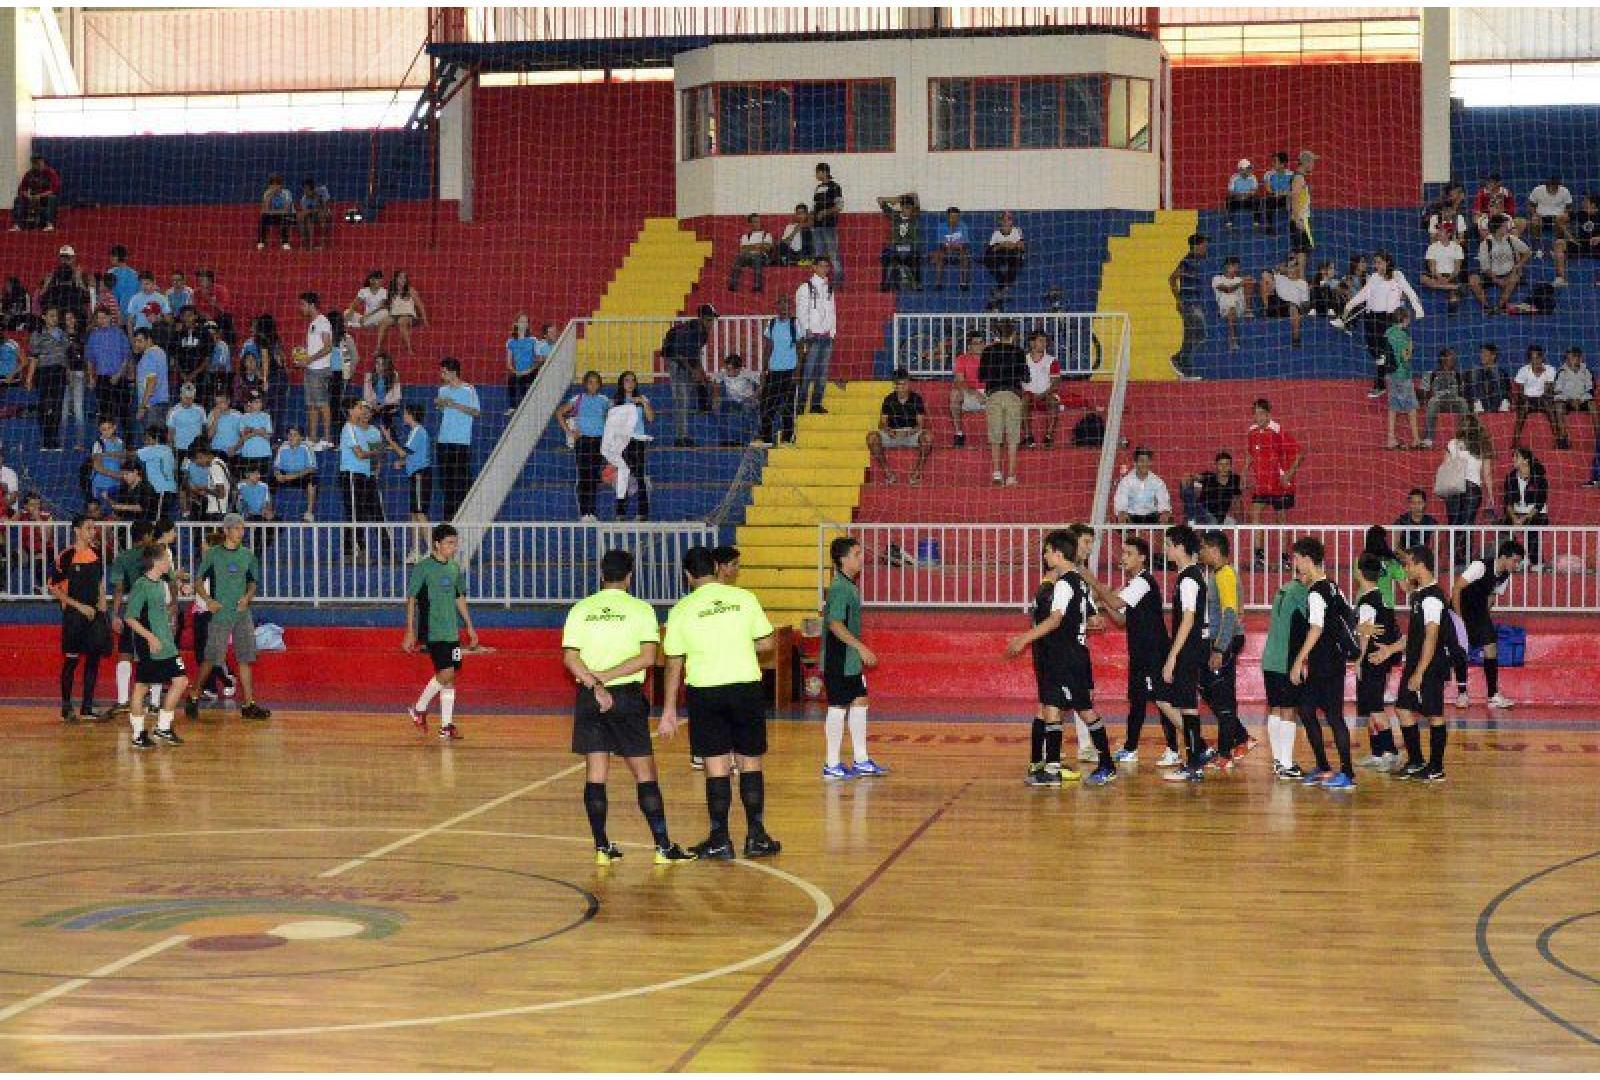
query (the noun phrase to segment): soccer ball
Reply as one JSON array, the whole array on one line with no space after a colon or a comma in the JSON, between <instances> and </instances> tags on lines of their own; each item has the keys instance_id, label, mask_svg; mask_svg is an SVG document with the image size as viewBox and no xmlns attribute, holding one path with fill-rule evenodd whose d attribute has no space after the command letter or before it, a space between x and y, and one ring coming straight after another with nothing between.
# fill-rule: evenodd
<instances>
[{"instance_id":1,"label":"soccer ball","mask_svg":"<svg viewBox=\"0 0 1600 1080\"><path fill-rule=\"evenodd\" d=\"M617 477L617 470L615 466L608 464L602 470L601 475L601 479L603 483L609 486L615 484Z\"/></svg>"},{"instance_id":2,"label":"soccer ball","mask_svg":"<svg viewBox=\"0 0 1600 1080\"><path fill-rule=\"evenodd\" d=\"M806 677L804 684L804 691L808 700L817 700L822 697L824 689L823 681L820 676L812 674Z\"/></svg>"}]
</instances>

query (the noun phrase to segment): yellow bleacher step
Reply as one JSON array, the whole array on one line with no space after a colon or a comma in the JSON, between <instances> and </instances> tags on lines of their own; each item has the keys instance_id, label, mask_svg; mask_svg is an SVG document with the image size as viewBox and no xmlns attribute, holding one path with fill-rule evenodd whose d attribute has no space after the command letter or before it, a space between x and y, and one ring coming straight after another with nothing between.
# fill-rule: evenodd
<instances>
[{"instance_id":1,"label":"yellow bleacher step","mask_svg":"<svg viewBox=\"0 0 1600 1080\"><path fill-rule=\"evenodd\" d=\"M763 483L753 489L752 506L801 506L806 508L848 505L854 501L859 490L861 478L858 474L854 483L833 486L776 484L764 477Z\"/></svg>"},{"instance_id":2,"label":"yellow bleacher step","mask_svg":"<svg viewBox=\"0 0 1600 1080\"><path fill-rule=\"evenodd\" d=\"M754 589L765 610L805 611L810 615L815 615L820 607L818 594L814 582L809 588L762 588ZM741 573L740 583L743 587L744 573Z\"/></svg>"},{"instance_id":3,"label":"yellow bleacher step","mask_svg":"<svg viewBox=\"0 0 1600 1080\"><path fill-rule=\"evenodd\" d=\"M757 545L737 544L741 552L742 573L759 572L775 572L781 570L796 570L813 574L818 564L817 549L814 542L810 547L776 548ZM754 564L754 569L745 568L747 564Z\"/></svg>"},{"instance_id":4,"label":"yellow bleacher step","mask_svg":"<svg viewBox=\"0 0 1600 1080\"><path fill-rule=\"evenodd\" d=\"M774 506L753 505L746 511L746 521L753 526L813 526L813 542L815 536L814 527L821 521L848 522L853 516L854 506L837 504L830 506L796 505Z\"/></svg>"},{"instance_id":5,"label":"yellow bleacher step","mask_svg":"<svg viewBox=\"0 0 1600 1080\"><path fill-rule=\"evenodd\" d=\"M648 218L609 282L593 315L598 319L649 316L669 316L679 311L698 279L702 268L711 256L711 244L684 227L674 218ZM641 356L636 330L609 331L599 328L578 343L578 370L595 368L609 381L623 370L648 368L648 352Z\"/></svg>"},{"instance_id":6,"label":"yellow bleacher step","mask_svg":"<svg viewBox=\"0 0 1600 1080\"><path fill-rule=\"evenodd\" d=\"M807 469L865 469L871 459L863 435L857 446L824 448L795 446L782 448L772 451L768 459L768 468Z\"/></svg>"},{"instance_id":7,"label":"yellow bleacher step","mask_svg":"<svg viewBox=\"0 0 1600 1080\"><path fill-rule=\"evenodd\" d=\"M1187 237L1197 229L1198 215L1193 211L1162 211L1150 222L1134 223L1127 235L1108 238L1108 256L1102 270L1097 310L1127 312L1131 324L1130 377L1137 380L1169 380L1177 378L1169 360L1182 341L1182 319L1166 281L1187 250Z\"/></svg>"},{"instance_id":8,"label":"yellow bleacher step","mask_svg":"<svg viewBox=\"0 0 1600 1080\"><path fill-rule=\"evenodd\" d=\"M815 522L804 526L785 525L746 524L738 527L736 544L742 549L804 550L815 553L818 542L818 530ZM741 565L745 565L748 560L741 560Z\"/></svg>"},{"instance_id":9,"label":"yellow bleacher step","mask_svg":"<svg viewBox=\"0 0 1600 1080\"><path fill-rule=\"evenodd\" d=\"M803 431L797 427L797 436L804 441L803 453L812 449L837 450L854 450L858 448L865 454L865 435L872 427L859 425L848 427L841 426L815 427L809 426Z\"/></svg>"},{"instance_id":10,"label":"yellow bleacher step","mask_svg":"<svg viewBox=\"0 0 1600 1080\"><path fill-rule=\"evenodd\" d=\"M764 567L751 570L742 570L739 582L741 587L760 590L777 589L806 589L815 590L818 578L818 572L814 564L809 568L770 568Z\"/></svg>"},{"instance_id":11,"label":"yellow bleacher step","mask_svg":"<svg viewBox=\"0 0 1600 1080\"><path fill-rule=\"evenodd\" d=\"M784 486L814 485L824 487L859 487L864 475L864 467L790 466L786 464L768 465L763 475L763 485L770 484Z\"/></svg>"}]
</instances>

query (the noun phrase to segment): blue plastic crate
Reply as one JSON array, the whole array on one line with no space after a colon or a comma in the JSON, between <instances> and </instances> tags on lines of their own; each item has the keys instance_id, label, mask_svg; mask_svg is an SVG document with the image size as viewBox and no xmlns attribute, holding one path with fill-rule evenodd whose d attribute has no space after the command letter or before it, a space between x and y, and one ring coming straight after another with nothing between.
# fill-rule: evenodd
<instances>
[{"instance_id":1,"label":"blue plastic crate","mask_svg":"<svg viewBox=\"0 0 1600 1080\"><path fill-rule=\"evenodd\" d=\"M1522 627L1505 624L1496 624L1499 667L1524 667L1526 646L1526 630ZM1482 666L1482 649L1474 648L1469 651L1469 663L1474 666Z\"/></svg>"}]
</instances>

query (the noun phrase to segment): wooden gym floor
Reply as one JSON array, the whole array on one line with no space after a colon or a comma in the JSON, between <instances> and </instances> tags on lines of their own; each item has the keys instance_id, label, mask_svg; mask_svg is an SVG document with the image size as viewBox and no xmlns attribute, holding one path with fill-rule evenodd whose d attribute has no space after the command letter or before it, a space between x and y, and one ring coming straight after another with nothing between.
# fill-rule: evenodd
<instances>
[{"instance_id":1,"label":"wooden gym floor","mask_svg":"<svg viewBox=\"0 0 1600 1080\"><path fill-rule=\"evenodd\" d=\"M461 744L422 740L396 715L286 714L250 730L234 719L182 725L187 746L132 753L125 724L65 729L40 710L0 709L8 743L0 801L0 1070L559 1070L1594 1069L1600 1066L1600 793L1600 729L1586 724L1454 733L1448 785L1423 788L1366 776L1352 797L1274 783L1263 746L1237 774L1193 788L1161 784L1148 760L1105 790L1023 788L1026 729L1021 724L881 722L874 751L895 775L825 787L818 779L819 724L775 722L768 784L768 826L786 847L772 862L652 867L630 781L611 784L613 838L636 846L611 870L594 867L563 718L473 717L466 689ZM676 839L693 843L706 831L701 787L681 741L663 751L667 808Z\"/></svg>"}]
</instances>

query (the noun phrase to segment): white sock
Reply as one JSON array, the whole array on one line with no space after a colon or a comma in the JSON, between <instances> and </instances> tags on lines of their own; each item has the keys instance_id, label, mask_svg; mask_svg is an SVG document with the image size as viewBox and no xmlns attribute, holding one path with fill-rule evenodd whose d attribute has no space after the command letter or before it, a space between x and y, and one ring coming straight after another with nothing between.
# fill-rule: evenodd
<instances>
[{"instance_id":1,"label":"white sock","mask_svg":"<svg viewBox=\"0 0 1600 1080\"><path fill-rule=\"evenodd\" d=\"M173 711L162 709L158 715L158 731L170 731L173 723L175 714Z\"/></svg>"},{"instance_id":2,"label":"white sock","mask_svg":"<svg viewBox=\"0 0 1600 1080\"><path fill-rule=\"evenodd\" d=\"M1270 717L1268 721L1271 750L1275 764L1286 767L1289 763L1289 748L1285 742L1285 734L1286 722L1279 717L1275 715Z\"/></svg>"},{"instance_id":3,"label":"white sock","mask_svg":"<svg viewBox=\"0 0 1600 1080\"><path fill-rule=\"evenodd\" d=\"M1092 738L1088 728L1084 721L1075 714L1074 719L1077 740L1077 744L1080 749L1092 746Z\"/></svg>"},{"instance_id":4,"label":"white sock","mask_svg":"<svg viewBox=\"0 0 1600 1080\"><path fill-rule=\"evenodd\" d=\"M844 708L828 707L824 720L826 748L825 763L829 768L840 764L840 752L846 721L846 712Z\"/></svg>"},{"instance_id":5,"label":"white sock","mask_svg":"<svg viewBox=\"0 0 1600 1080\"><path fill-rule=\"evenodd\" d=\"M161 692L163 688L160 686L151 686L147 694L149 707L155 709L159 709L161 702Z\"/></svg>"},{"instance_id":6,"label":"white sock","mask_svg":"<svg viewBox=\"0 0 1600 1080\"><path fill-rule=\"evenodd\" d=\"M457 691L453 688L440 688L439 695L441 726L446 727L453 725L453 714Z\"/></svg>"},{"instance_id":7,"label":"white sock","mask_svg":"<svg viewBox=\"0 0 1600 1080\"><path fill-rule=\"evenodd\" d=\"M428 709L435 696L439 695L444 688L435 677L425 686L415 705L416 712L425 713Z\"/></svg>"},{"instance_id":8,"label":"white sock","mask_svg":"<svg viewBox=\"0 0 1600 1080\"><path fill-rule=\"evenodd\" d=\"M132 682L133 666L130 660L122 660L117 663L115 670L116 685L119 705L127 705L129 701Z\"/></svg>"},{"instance_id":9,"label":"white sock","mask_svg":"<svg viewBox=\"0 0 1600 1080\"><path fill-rule=\"evenodd\" d=\"M137 735L144 731L145 723L143 712L135 713L130 710L129 719L130 725L134 734Z\"/></svg>"},{"instance_id":10,"label":"white sock","mask_svg":"<svg viewBox=\"0 0 1600 1080\"><path fill-rule=\"evenodd\" d=\"M860 762L869 760L870 756L867 747L867 706L852 706L848 712L848 722L853 749L854 760Z\"/></svg>"}]
</instances>

